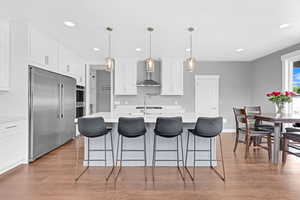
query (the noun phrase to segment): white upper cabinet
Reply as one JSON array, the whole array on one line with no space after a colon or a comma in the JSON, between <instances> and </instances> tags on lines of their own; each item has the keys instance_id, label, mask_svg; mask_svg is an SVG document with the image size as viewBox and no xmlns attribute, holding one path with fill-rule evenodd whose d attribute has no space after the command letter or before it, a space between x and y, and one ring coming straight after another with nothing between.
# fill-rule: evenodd
<instances>
[{"instance_id":1,"label":"white upper cabinet","mask_svg":"<svg viewBox=\"0 0 300 200\"><path fill-rule=\"evenodd\" d=\"M59 72L65 75L70 76L76 79L78 85L80 85L84 86L85 84L85 65L84 61L71 51L63 46L60 46L59 51Z\"/></svg>"},{"instance_id":2,"label":"white upper cabinet","mask_svg":"<svg viewBox=\"0 0 300 200\"><path fill-rule=\"evenodd\" d=\"M161 95L183 95L183 61L178 59L162 59L161 72Z\"/></svg>"},{"instance_id":3,"label":"white upper cabinet","mask_svg":"<svg viewBox=\"0 0 300 200\"><path fill-rule=\"evenodd\" d=\"M137 95L137 88L136 84L137 78L137 59L119 59L117 60L116 60L114 72L115 73L114 80L115 86L114 91L115 95Z\"/></svg>"},{"instance_id":4,"label":"white upper cabinet","mask_svg":"<svg viewBox=\"0 0 300 200\"><path fill-rule=\"evenodd\" d=\"M0 91L8 91L10 87L10 81L9 76L10 78L9 55L10 57L9 50L10 45L9 38L9 24L6 22L0 22Z\"/></svg>"},{"instance_id":5,"label":"white upper cabinet","mask_svg":"<svg viewBox=\"0 0 300 200\"><path fill-rule=\"evenodd\" d=\"M29 56L30 64L46 69L51 71L58 72L58 49L59 45L58 42L50 38L34 29L30 29L29 44Z\"/></svg>"}]
</instances>

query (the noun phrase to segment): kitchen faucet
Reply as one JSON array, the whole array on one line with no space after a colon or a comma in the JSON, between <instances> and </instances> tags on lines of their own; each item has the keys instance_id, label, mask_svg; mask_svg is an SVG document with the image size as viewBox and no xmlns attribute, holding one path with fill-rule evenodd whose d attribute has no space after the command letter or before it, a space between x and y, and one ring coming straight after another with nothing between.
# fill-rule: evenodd
<instances>
[{"instance_id":1,"label":"kitchen faucet","mask_svg":"<svg viewBox=\"0 0 300 200\"><path fill-rule=\"evenodd\" d=\"M144 113L145 116L147 113L147 97L157 96L159 94L153 93L146 93L144 94L144 98L143 105L144 103L143 107L143 111L140 111Z\"/></svg>"}]
</instances>

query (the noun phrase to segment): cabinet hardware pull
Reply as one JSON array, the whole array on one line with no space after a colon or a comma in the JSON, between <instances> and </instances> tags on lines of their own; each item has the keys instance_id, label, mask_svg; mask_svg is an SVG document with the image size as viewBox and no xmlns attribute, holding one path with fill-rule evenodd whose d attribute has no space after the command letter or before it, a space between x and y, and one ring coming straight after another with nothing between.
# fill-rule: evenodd
<instances>
[{"instance_id":1,"label":"cabinet hardware pull","mask_svg":"<svg viewBox=\"0 0 300 200\"><path fill-rule=\"evenodd\" d=\"M16 128L18 126L16 125L10 125L12 126L7 126L6 129Z\"/></svg>"},{"instance_id":2,"label":"cabinet hardware pull","mask_svg":"<svg viewBox=\"0 0 300 200\"><path fill-rule=\"evenodd\" d=\"M49 56L45 56L45 65L49 65Z\"/></svg>"}]
</instances>

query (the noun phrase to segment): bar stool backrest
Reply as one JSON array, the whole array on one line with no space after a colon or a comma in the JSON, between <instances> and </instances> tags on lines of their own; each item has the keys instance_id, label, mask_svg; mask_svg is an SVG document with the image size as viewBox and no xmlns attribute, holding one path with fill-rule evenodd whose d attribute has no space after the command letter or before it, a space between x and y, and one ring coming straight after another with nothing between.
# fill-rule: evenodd
<instances>
[{"instance_id":1,"label":"bar stool backrest","mask_svg":"<svg viewBox=\"0 0 300 200\"><path fill-rule=\"evenodd\" d=\"M85 118L85 117L83 118L79 118L78 121L78 127L80 134L86 137L98 137L103 135L107 133L106 125L104 121L103 117Z\"/></svg>"},{"instance_id":2,"label":"bar stool backrest","mask_svg":"<svg viewBox=\"0 0 300 200\"><path fill-rule=\"evenodd\" d=\"M120 117L119 119L118 128L118 132L122 135L126 137L137 137L145 134L146 132L145 124L144 122L144 118L142 117L130 118L124 117Z\"/></svg>"},{"instance_id":3,"label":"bar stool backrest","mask_svg":"<svg viewBox=\"0 0 300 200\"><path fill-rule=\"evenodd\" d=\"M167 137L174 137L179 135L183 132L182 117L158 117L156 120L155 131L157 131L161 134Z\"/></svg>"},{"instance_id":4,"label":"bar stool backrest","mask_svg":"<svg viewBox=\"0 0 300 200\"><path fill-rule=\"evenodd\" d=\"M222 132L223 128L223 118L221 117L199 117L195 126L195 134L200 135L203 137L214 137L218 135Z\"/></svg>"}]
</instances>

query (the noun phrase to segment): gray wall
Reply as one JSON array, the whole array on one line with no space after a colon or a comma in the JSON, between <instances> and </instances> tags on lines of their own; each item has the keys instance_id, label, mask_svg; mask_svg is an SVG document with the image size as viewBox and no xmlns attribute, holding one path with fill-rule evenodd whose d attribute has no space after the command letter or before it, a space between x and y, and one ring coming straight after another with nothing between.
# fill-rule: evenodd
<instances>
[{"instance_id":1,"label":"gray wall","mask_svg":"<svg viewBox=\"0 0 300 200\"><path fill-rule=\"evenodd\" d=\"M195 106L195 92L195 82L194 78L196 74L205 75L220 75L220 114L228 120L224 127L229 129L234 128L234 124L232 110L232 106L242 106L251 104L251 94L252 90L251 85L252 64L249 62L200 62L196 69L196 71L192 73L188 72L184 72L184 96L154 96L148 99L148 104L169 105L174 105L176 101L185 108L187 112L194 112ZM120 101L123 105L126 100L129 105L143 104L143 96L144 92L157 93L161 92L157 88L153 89L139 88L138 91L138 96L115 96L115 101Z\"/></svg>"},{"instance_id":2,"label":"gray wall","mask_svg":"<svg viewBox=\"0 0 300 200\"><path fill-rule=\"evenodd\" d=\"M279 51L275 52L271 54L258 59L252 62L253 68L252 91L252 97L251 101L253 105L261 105L264 112L271 112L275 111L274 105L267 101L265 94L272 91L277 90L282 90L282 67L281 56L283 55L300 49L300 44L297 44Z\"/></svg>"}]
</instances>

